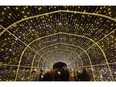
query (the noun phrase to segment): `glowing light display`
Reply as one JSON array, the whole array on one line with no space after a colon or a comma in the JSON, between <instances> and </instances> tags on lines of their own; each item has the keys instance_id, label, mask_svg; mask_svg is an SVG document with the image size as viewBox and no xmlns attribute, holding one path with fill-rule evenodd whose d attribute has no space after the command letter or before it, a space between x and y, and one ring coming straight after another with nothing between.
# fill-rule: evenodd
<instances>
[{"instance_id":1,"label":"glowing light display","mask_svg":"<svg viewBox=\"0 0 116 87\"><path fill-rule=\"evenodd\" d=\"M0 9L1 14L0 15L0 81L17 81L26 80L27 77L33 69L37 68L38 69L43 68L50 67L57 61L63 61L67 63L68 67L80 68L84 67L88 68L87 69L91 74L91 76L92 80L99 81L116 81L116 25L116 7L110 6L54 6L1 6Z\"/></svg>"}]
</instances>

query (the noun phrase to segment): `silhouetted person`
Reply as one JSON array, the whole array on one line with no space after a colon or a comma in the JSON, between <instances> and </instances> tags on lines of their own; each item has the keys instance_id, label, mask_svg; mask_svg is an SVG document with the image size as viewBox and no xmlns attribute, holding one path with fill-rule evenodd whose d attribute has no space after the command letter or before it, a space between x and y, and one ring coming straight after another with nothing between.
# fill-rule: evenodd
<instances>
[{"instance_id":1,"label":"silhouetted person","mask_svg":"<svg viewBox=\"0 0 116 87\"><path fill-rule=\"evenodd\" d=\"M61 72L59 71L55 71L54 74L54 81L61 81Z\"/></svg>"},{"instance_id":2,"label":"silhouetted person","mask_svg":"<svg viewBox=\"0 0 116 87\"><path fill-rule=\"evenodd\" d=\"M42 81L42 76L43 70L40 70L39 79L39 81Z\"/></svg>"},{"instance_id":3,"label":"silhouetted person","mask_svg":"<svg viewBox=\"0 0 116 87\"><path fill-rule=\"evenodd\" d=\"M38 81L38 76L36 72L34 71L32 71L29 77L26 78L26 80L31 81Z\"/></svg>"},{"instance_id":4,"label":"silhouetted person","mask_svg":"<svg viewBox=\"0 0 116 87\"><path fill-rule=\"evenodd\" d=\"M52 72L46 72L43 76L42 81L53 81L53 76Z\"/></svg>"},{"instance_id":5,"label":"silhouetted person","mask_svg":"<svg viewBox=\"0 0 116 87\"><path fill-rule=\"evenodd\" d=\"M81 75L77 70L76 72L75 81L80 81L80 75Z\"/></svg>"},{"instance_id":6,"label":"silhouetted person","mask_svg":"<svg viewBox=\"0 0 116 87\"><path fill-rule=\"evenodd\" d=\"M90 81L90 76L87 72L85 68L84 68L81 75L79 75L80 82L81 81Z\"/></svg>"},{"instance_id":7,"label":"silhouetted person","mask_svg":"<svg viewBox=\"0 0 116 87\"><path fill-rule=\"evenodd\" d=\"M77 73L75 81L76 80L77 81L81 81L82 73L79 73L77 70L76 75Z\"/></svg>"},{"instance_id":8,"label":"silhouetted person","mask_svg":"<svg viewBox=\"0 0 116 87\"><path fill-rule=\"evenodd\" d=\"M66 67L62 69L61 70L61 81L69 81L69 72L67 68Z\"/></svg>"}]
</instances>

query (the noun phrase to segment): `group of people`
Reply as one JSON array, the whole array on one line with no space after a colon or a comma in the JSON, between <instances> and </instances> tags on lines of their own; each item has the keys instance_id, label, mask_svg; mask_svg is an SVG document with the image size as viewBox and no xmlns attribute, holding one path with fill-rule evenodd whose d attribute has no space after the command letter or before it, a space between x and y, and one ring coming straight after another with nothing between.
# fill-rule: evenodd
<instances>
[{"instance_id":1,"label":"group of people","mask_svg":"<svg viewBox=\"0 0 116 87\"><path fill-rule=\"evenodd\" d=\"M40 71L39 75L36 71L32 71L31 74L27 80L32 81L90 81L90 74L88 74L87 70L84 68L81 73L77 71L78 72L73 71L69 71L69 69L65 66L60 69L56 68L52 69L45 70L47 71L40 70Z\"/></svg>"},{"instance_id":2,"label":"group of people","mask_svg":"<svg viewBox=\"0 0 116 87\"><path fill-rule=\"evenodd\" d=\"M90 81L91 80L91 76L90 75L85 68L84 68L82 72L82 73L77 72L79 71L76 72L75 81Z\"/></svg>"}]
</instances>

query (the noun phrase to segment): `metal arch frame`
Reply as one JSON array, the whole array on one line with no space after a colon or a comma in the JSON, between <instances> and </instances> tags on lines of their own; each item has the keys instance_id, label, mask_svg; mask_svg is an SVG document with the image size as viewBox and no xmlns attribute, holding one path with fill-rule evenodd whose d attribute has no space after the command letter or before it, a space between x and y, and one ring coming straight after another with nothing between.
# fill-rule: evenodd
<instances>
[{"instance_id":1,"label":"metal arch frame","mask_svg":"<svg viewBox=\"0 0 116 87\"><path fill-rule=\"evenodd\" d=\"M82 36L82 35L76 35L76 34L64 33L64 32L55 33L50 35L38 38L29 43L26 47L22 52L21 56L20 56L20 60L22 60L22 57L26 49L28 48L28 46L30 46L33 42L35 42L36 40L39 40L43 38L49 37L54 35L57 35L57 34L66 34L66 35L72 35L72 36L82 37L82 38L85 38L94 43L94 44L97 45L98 48L101 50L102 53L102 52L105 58L105 60L107 60L104 51L101 48L95 41L85 36ZM109 70L110 71L110 73L113 78L112 74L110 69L110 67L108 67ZM18 73L19 68L17 69L17 73ZM108 66L108 62L106 62ZM20 63L19 63L19 67L20 67ZM16 75L17 76L17 74ZM20 61L21 62L21 61ZM16 79L15 80L16 80Z\"/></svg>"},{"instance_id":2,"label":"metal arch frame","mask_svg":"<svg viewBox=\"0 0 116 87\"><path fill-rule=\"evenodd\" d=\"M64 10L60 10L58 11L52 12L51 15L53 13L60 12L64 12L62 11L67 12L78 13L83 14L92 15L104 17L109 19L113 21L116 21L115 19L105 15L93 13L83 12L74 11ZM22 21L36 17L37 17L41 16L46 15L51 13L49 12L50 13L45 13L43 14L30 17L28 17L24 19L18 21L12 24L5 29L0 33L0 36L7 30L14 25ZM108 67L110 71L111 76L112 78L112 75L109 65ZM105 58L107 63L108 63L107 58ZM103 55L104 55L104 54L103 53ZM113 79L114 81L114 78Z\"/></svg>"},{"instance_id":3,"label":"metal arch frame","mask_svg":"<svg viewBox=\"0 0 116 87\"><path fill-rule=\"evenodd\" d=\"M75 55L74 58L74 59L77 63L79 67L79 64L76 57L76 54L79 58L80 56L74 52L68 50L60 49L55 49L54 51L62 51L69 52L69 53L72 57L71 53ZM54 50L50 50L52 51ZM66 54L65 52L64 54ZM47 50L47 52L48 52L48 51ZM58 53L59 53L60 52L58 52ZM46 55L46 54L45 53L45 55ZM43 54L43 56L44 56L44 55ZM42 58L41 57L41 59L42 59ZM40 59L40 61L41 61L41 60ZM44 60L43 61L44 63ZM39 62L38 61L38 63L39 63Z\"/></svg>"},{"instance_id":4,"label":"metal arch frame","mask_svg":"<svg viewBox=\"0 0 116 87\"><path fill-rule=\"evenodd\" d=\"M38 65L42 59L43 59L43 62L45 62L45 60L49 61L50 63L51 61L47 60L46 56L45 58L43 58L46 54L50 53L51 55L49 55L49 57L54 54L52 54L54 51L57 51L57 52L55 52L55 54L60 53L60 54L66 54L66 55L72 56L74 60L77 62L78 65L78 62L76 56L71 55L71 53L70 54L62 53L62 51L64 51L67 52L67 50L63 50L63 49L56 49L56 50L51 50L51 51L48 51L46 52L40 56L40 60L39 60ZM68 52L70 52L68 51ZM60 52L61 51L61 52ZM69 58L70 59L70 58Z\"/></svg>"},{"instance_id":5,"label":"metal arch frame","mask_svg":"<svg viewBox=\"0 0 116 87\"><path fill-rule=\"evenodd\" d=\"M109 33L104 37L98 41L95 43L97 43L109 35L114 31L116 30L115 28L114 30ZM12 35L17 38L16 36L8 31L6 31ZM87 49L88 50L90 48L94 45L96 44L93 44L92 46ZM18 38L22 43L24 41L22 41ZM113 80L114 79L112 75L111 76ZM109 70L110 72L112 74L111 71L112 70ZM107 64L109 64L108 61ZM4 29L2 26L1 27ZM110 68L109 66L108 69ZM29 48L31 48L30 46ZM25 44L25 43L24 42L24 44ZM27 46L27 45L26 44L26 46ZM32 48L32 50L33 50L33 49Z\"/></svg>"},{"instance_id":6,"label":"metal arch frame","mask_svg":"<svg viewBox=\"0 0 116 87\"><path fill-rule=\"evenodd\" d=\"M113 75L112 77L112 73L109 66L106 56L104 52L98 44L93 40L87 37L80 35L73 34L61 32L58 33L64 34L77 36L80 37L78 36L83 37L91 41L92 42L96 45L97 45L97 46L101 51L105 59L107 65L110 72L110 74L113 80L114 80Z\"/></svg>"},{"instance_id":7,"label":"metal arch frame","mask_svg":"<svg viewBox=\"0 0 116 87\"><path fill-rule=\"evenodd\" d=\"M78 56L80 59L82 63L84 62L82 61L81 57L77 53L74 52L71 52L71 51L65 49L64 51L68 51L68 52L72 53ZM31 72L33 67L33 63L34 63L35 57L39 54L38 53L34 55L33 60L31 65ZM48 48L48 47L45 47L45 48ZM58 45L59 43L57 43ZM61 50L59 49L59 50ZM39 52L40 50L38 52ZM56 45L56 44L55 45ZM52 45L53 46L53 45ZM49 47L50 47L50 46ZM44 49L44 48L43 48ZM55 49L56 50L56 49ZM63 50L63 49L62 49ZM40 56L40 55L39 56Z\"/></svg>"},{"instance_id":8,"label":"metal arch frame","mask_svg":"<svg viewBox=\"0 0 116 87\"><path fill-rule=\"evenodd\" d=\"M114 31L116 30L115 28L113 31L112 31L107 35L101 39L101 40L108 36L109 35ZM99 39L98 43L100 41ZM93 43L93 45L94 45L94 44ZM89 49L89 48L88 47L88 49Z\"/></svg>"},{"instance_id":9,"label":"metal arch frame","mask_svg":"<svg viewBox=\"0 0 116 87\"><path fill-rule=\"evenodd\" d=\"M93 68L91 59L87 52L82 48L80 46L69 44L60 42L62 43L60 44L66 45L73 46L81 49L87 56L89 60L92 72L92 74L95 82L94 74L92 68ZM39 61L39 63L41 59L40 57Z\"/></svg>"},{"instance_id":10,"label":"metal arch frame","mask_svg":"<svg viewBox=\"0 0 116 87\"><path fill-rule=\"evenodd\" d=\"M113 21L116 21L115 19L105 15L94 13L84 12L76 11L62 10L57 10L59 11L55 11L42 14L38 15L25 18L14 23L9 26L4 30L0 33L0 36L7 30L12 26L15 24L19 23L25 20L37 17L50 14L60 12L64 12L75 13L80 14L93 15L97 16L104 17ZM109 66L108 67L110 71L111 76L113 77ZM106 58L105 57L106 62L108 62ZM113 80L115 79L113 78L112 78ZM103 55L105 56L104 53Z\"/></svg>"},{"instance_id":11,"label":"metal arch frame","mask_svg":"<svg viewBox=\"0 0 116 87\"><path fill-rule=\"evenodd\" d=\"M32 62L31 66L32 65L31 67L33 67L34 60L36 56L37 54L38 56L38 52L40 52L42 50L47 48L58 44L58 45L62 43L54 43L56 44L48 45L46 46L37 51L33 58ZM75 54L80 58L82 65L83 67L83 62L80 56L80 54L79 56L76 52ZM40 55L39 54L39 56L40 56Z\"/></svg>"},{"instance_id":12,"label":"metal arch frame","mask_svg":"<svg viewBox=\"0 0 116 87\"><path fill-rule=\"evenodd\" d=\"M110 69L110 73L112 74L111 71ZM91 39L89 38L89 40L93 40ZM27 46L28 48L29 43ZM109 35L111 33L110 31ZM78 36L77 34L76 36ZM41 38L43 38L42 36ZM59 33L60 33L60 32L59 31ZM73 33L73 35L74 35L74 34ZM49 36L49 35L48 34L48 36ZM108 36L108 35L107 34L107 36ZM103 38L104 38L104 37L103 36ZM33 42L33 41L32 40L32 42ZM95 43L94 42L94 44L95 44ZM96 44L97 44L97 43L96 42ZM107 63L108 63L108 62L107 61ZM108 66L108 68L109 68L109 67ZM112 75L111 76L112 78Z\"/></svg>"},{"instance_id":13,"label":"metal arch frame","mask_svg":"<svg viewBox=\"0 0 116 87\"><path fill-rule=\"evenodd\" d=\"M109 33L101 39L100 40L95 43L97 43L109 35L116 30L115 28L114 30ZM12 35L16 38L17 38L15 35L9 32L7 33L10 33ZM23 40L22 42L19 38L17 39L23 43ZM90 48L94 45L96 44L93 44L92 46L87 49L88 50ZM31 48L33 50L30 46L29 48ZM1 27L4 29L2 26ZM24 44L25 44L25 43L24 42ZM26 46L27 46L27 45L26 44Z\"/></svg>"},{"instance_id":14,"label":"metal arch frame","mask_svg":"<svg viewBox=\"0 0 116 87\"><path fill-rule=\"evenodd\" d=\"M40 59L43 59L43 56L54 51L54 50L48 51L44 53L43 55L41 55ZM72 56L74 60L75 60L77 61L76 58L70 54L70 56ZM61 54L66 54L66 53L62 53L62 52L56 52ZM44 58L43 63L45 62L46 59L48 61L46 58ZM60 51L60 49L59 50L55 50L55 51ZM62 49L61 51L63 51ZM68 55L68 54L67 54ZM69 59L70 59L70 58ZM41 60L40 60L41 61ZM74 62L74 61L73 61ZM39 63L39 62L38 62ZM78 63L77 64L78 64Z\"/></svg>"},{"instance_id":15,"label":"metal arch frame","mask_svg":"<svg viewBox=\"0 0 116 87\"><path fill-rule=\"evenodd\" d=\"M112 18L112 17L100 14L96 13L84 12L77 11L65 10L60 10L61 12L74 13L78 14L91 15L98 16L109 19L113 21L116 21L116 19Z\"/></svg>"},{"instance_id":16,"label":"metal arch frame","mask_svg":"<svg viewBox=\"0 0 116 87\"><path fill-rule=\"evenodd\" d=\"M24 53L29 46L30 48L30 45L34 42L38 40L40 40L44 38L49 37L55 35L62 34L62 32L58 32L60 33L56 33L46 36L40 37L34 40L27 45L26 46L24 50L22 52L19 60L19 64L17 65L19 65L17 69L17 72L15 80L16 82L18 72L19 70L20 64ZM85 36L79 35L80 37L84 37ZM78 36L78 35L77 34L77 36Z\"/></svg>"}]
</instances>

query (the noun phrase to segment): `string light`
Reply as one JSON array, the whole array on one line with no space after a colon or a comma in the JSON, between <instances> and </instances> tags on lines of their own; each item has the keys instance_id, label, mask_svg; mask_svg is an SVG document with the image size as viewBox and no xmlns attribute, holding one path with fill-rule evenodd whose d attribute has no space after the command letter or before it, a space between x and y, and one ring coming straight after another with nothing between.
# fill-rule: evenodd
<instances>
[{"instance_id":1,"label":"string light","mask_svg":"<svg viewBox=\"0 0 116 87\"><path fill-rule=\"evenodd\" d=\"M4 14L4 12L1 13Z\"/></svg>"},{"instance_id":2,"label":"string light","mask_svg":"<svg viewBox=\"0 0 116 87\"><path fill-rule=\"evenodd\" d=\"M18 7L16 7L16 10L18 10Z\"/></svg>"}]
</instances>

